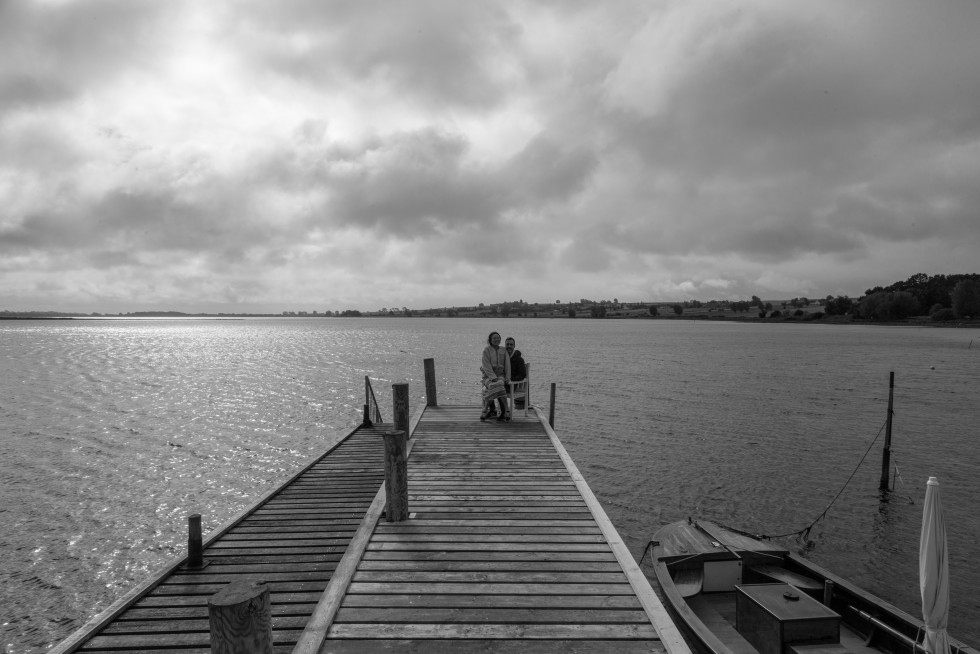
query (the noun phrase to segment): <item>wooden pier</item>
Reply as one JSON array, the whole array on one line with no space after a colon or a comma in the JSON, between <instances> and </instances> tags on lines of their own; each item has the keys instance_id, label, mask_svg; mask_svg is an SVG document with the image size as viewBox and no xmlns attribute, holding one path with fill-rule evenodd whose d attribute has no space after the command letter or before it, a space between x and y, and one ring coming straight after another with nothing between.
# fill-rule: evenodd
<instances>
[{"instance_id":1,"label":"wooden pier","mask_svg":"<svg viewBox=\"0 0 980 654\"><path fill-rule=\"evenodd\" d=\"M266 495L244 515L213 534L204 545L205 568L190 570L183 559L126 595L50 652L138 652L157 651L193 654L210 652L208 599L232 581L250 578L267 580L271 593L273 635L276 652L291 652L315 608L334 571L384 480L382 431L385 425L357 429L278 489Z\"/></svg>"},{"instance_id":2,"label":"wooden pier","mask_svg":"<svg viewBox=\"0 0 980 654\"><path fill-rule=\"evenodd\" d=\"M382 433L393 425L357 429L326 455L204 545L205 568L192 571L181 561L157 581L128 595L53 652L159 651L188 653L209 651L208 599L232 580L250 578L267 581L271 591L274 652L640 652L690 654L688 647L542 413L506 422L479 422L479 407L427 407L411 420L408 465L408 520L386 521Z\"/></svg>"}]
</instances>

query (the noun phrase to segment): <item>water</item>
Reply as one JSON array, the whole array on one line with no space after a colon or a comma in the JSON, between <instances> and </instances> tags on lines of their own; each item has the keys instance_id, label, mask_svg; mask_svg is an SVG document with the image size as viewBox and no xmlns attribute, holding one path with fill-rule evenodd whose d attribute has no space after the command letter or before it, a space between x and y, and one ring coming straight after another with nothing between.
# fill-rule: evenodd
<instances>
[{"instance_id":1,"label":"water","mask_svg":"<svg viewBox=\"0 0 980 654\"><path fill-rule=\"evenodd\" d=\"M0 483L0 631L5 653L42 652L183 551L188 513L202 512L205 533L223 524L354 426L360 418L365 374L371 377L384 413L391 415L390 383L408 380L414 405L424 393L422 359L435 357L440 404L478 404L478 358L490 329L515 336L532 368L532 401L546 407L551 381L557 384L556 425L559 435L636 558L659 525L691 515L773 535L805 528L824 511L854 472L842 495L811 531L809 546L787 537L783 542L913 614L918 614L917 553L925 479L940 477L949 535L953 613L949 631L970 643L980 643L980 600L970 591L980 583L980 570L972 559L980 529L974 506L980 496L972 476L980 467L977 437L980 348L967 348L977 334L961 329L639 321L416 319L249 319L232 321L187 320L0 322L0 443L4 453ZM889 371L896 372L893 462L901 469L895 493L882 497L878 490L882 435L861 467L854 470L885 422Z\"/></svg>"}]
</instances>

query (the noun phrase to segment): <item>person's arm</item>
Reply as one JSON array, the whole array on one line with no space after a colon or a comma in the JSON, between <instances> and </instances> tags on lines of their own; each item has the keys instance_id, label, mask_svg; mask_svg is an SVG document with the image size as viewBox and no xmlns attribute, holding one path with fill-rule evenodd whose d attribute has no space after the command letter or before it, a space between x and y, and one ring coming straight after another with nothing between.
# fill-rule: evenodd
<instances>
[{"instance_id":1,"label":"person's arm","mask_svg":"<svg viewBox=\"0 0 980 654\"><path fill-rule=\"evenodd\" d=\"M492 351L490 346L485 347L482 355L481 372L487 377L492 379L496 376L493 370Z\"/></svg>"},{"instance_id":2,"label":"person's arm","mask_svg":"<svg viewBox=\"0 0 980 654\"><path fill-rule=\"evenodd\" d=\"M505 367L504 365L505 370L504 377L505 381L509 382L511 379L511 367L510 356L505 352L504 357L505 363Z\"/></svg>"}]
</instances>

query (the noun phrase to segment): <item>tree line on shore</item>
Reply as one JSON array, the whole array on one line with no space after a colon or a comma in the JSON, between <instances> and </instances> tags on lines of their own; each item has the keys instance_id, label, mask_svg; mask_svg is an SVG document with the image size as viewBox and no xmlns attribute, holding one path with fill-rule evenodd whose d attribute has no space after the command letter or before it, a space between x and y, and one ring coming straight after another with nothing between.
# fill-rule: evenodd
<instances>
[{"instance_id":1,"label":"tree line on shore","mask_svg":"<svg viewBox=\"0 0 980 654\"><path fill-rule=\"evenodd\" d=\"M863 319L875 321L892 321L925 316L936 322L980 318L980 274L937 275L931 276L919 273L904 281L896 282L886 287L879 286L866 290L864 297L854 301L846 297L828 298L824 311L829 315L851 315Z\"/></svg>"},{"instance_id":2,"label":"tree line on shore","mask_svg":"<svg viewBox=\"0 0 980 654\"><path fill-rule=\"evenodd\" d=\"M650 303L582 299L577 302L531 303L519 300L479 306L413 310L406 307L381 309L377 312L363 312L351 309L341 311L307 312L283 311L282 316L315 317L437 317L577 317L602 318L645 317L738 317L739 313L753 313L760 318L791 320L815 320L830 316L884 322L923 318L938 322L973 319L980 320L980 274L930 275L919 273L904 280L866 290L864 297L832 296L815 300L800 296L780 303L778 308L756 296L748 300L718 300ZM45 318L100 317L104 315L49 311L14 312L0 309L0 318ZM123 317L241 317L252 315L272 316L281 314L190 314L174 311L144 311L117 315Z\"/></svg>"}]
</instances>

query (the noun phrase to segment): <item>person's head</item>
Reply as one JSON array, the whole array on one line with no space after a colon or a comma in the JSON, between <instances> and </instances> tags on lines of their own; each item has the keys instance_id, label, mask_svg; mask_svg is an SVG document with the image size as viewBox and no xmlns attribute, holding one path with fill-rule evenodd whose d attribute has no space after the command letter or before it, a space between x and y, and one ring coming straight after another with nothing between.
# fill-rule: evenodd
<instances>
[{"instance_id":1,"label":"person's head","mask_svg":"<svg viewBox=\"0 0 980 654\"><path fill-rule=\"evenodd\" d=\"M514 353L516 346L516 340L512 337L507 337L505 341L505 348L508 353L512 355Z\"/></svg>"},{"instance_id":2,"label":"person's head","mask_svg":"<svg viewBox=\"0 0 980 654\"><path fill-rule=\"evenodd\" d=\"M488 344L495 346L499 346L501 339L500 333L494 331L489 334L488 339Z\"/></svg>"}]
</instances>

